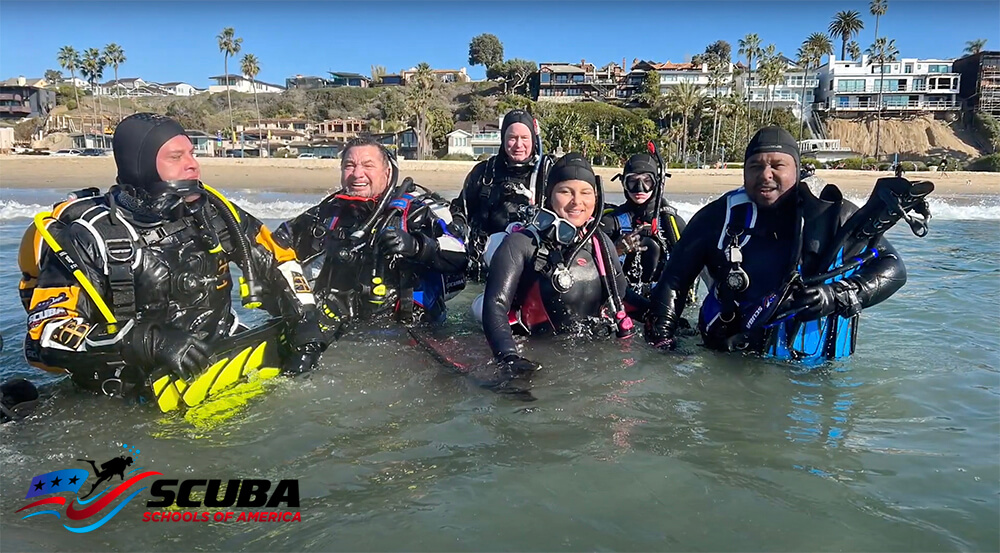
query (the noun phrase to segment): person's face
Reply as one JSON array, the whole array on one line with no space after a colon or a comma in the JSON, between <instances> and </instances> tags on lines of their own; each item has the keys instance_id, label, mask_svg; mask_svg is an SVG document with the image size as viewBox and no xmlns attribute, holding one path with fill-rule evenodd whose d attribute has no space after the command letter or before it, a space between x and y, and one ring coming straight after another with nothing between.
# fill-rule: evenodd
<instances>
[{"instance_id":1,"label":"person's face","mask_svg":"<svg viewBox=\"0 0 1000 553\"><path fill-rule=\"evenodd\" d=\"M194 147L189 138L183 135L178 135L164 143L158 151L156 159L156 169L161 180L165 181L188 180L196 180L200 178L200 167L194 155Z\"/></svg>"},{"instance_id":2,"label":"person's face","mask_svg":"<svg viewBox=\"0 0 1000 553\"><path fill-rule=\"evenodd\" d=\"M791 155L779 152L766 152L755 154L748 159L744 166L744 188L751 199L759 208L769 208L773 207L793 190L799 177L794 159Z\"/></svg>"},{"instance_id":3,"label":"person's face","mask_svg":"<svg viewBox=\"0 0 1000 553\"><path fill-rule=\"evenodd\" d=\"M624 186L626 194L632 201L638 205L643 205L652 197L656 184L656 180L655 176L649 173L635 173L624 176Z\"/></svg>"},{"instance_id":4,"label":"person's face","mask_svg":"<svg viewBox=\"0 0 1000 553\"><path fill-rule=\"evenodd\" d=\"M550 202L553 210L559 217L567 220L578 228L583 228L593 215L596 202L596 194L593 186L585 181L577 180L569 180L557 184L553 189Z\"/></svg>"},{"instance_id":5,"label":"person's face","mask_svg":"<svg viewBox=\"0 0 1000 553\"><path fill-rule=\"evenodd\" d=\"M370 198L379 197L387 188L391 172L390 166L386 163L382 153L376 145L352 146L347 152L343 160L341 170L341 180L345 191L354 196Z\"/></svg>"},{"instance_id":6,"label":"person's face","mask_svg":"<svg viewBox=\"0 0 1000 553\"><path fill-rule=\"evenodd\" d=\"M532 142L530 130L524 123L513 123L507 130L504 139L504 146L508 158L516 163L522 163L530 158L532 151Z\"/></svg>"}]
</instances>

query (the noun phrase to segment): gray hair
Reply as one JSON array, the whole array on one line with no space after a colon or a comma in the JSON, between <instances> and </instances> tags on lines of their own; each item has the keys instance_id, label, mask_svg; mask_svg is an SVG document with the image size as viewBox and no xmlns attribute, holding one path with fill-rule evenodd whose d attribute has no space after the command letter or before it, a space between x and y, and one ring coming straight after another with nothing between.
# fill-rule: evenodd
<instances>
[{"instance_id":1,"label":"gray hair","mask_svg":"<svg viewBox=\"0 0 1000 553\"><path fill-rule=\"evenodd\" d=\"M346 160L349 150L355 147L372 146L376 147L382 155L384 165L389 166L391 165L391 155L386 147L369 135L364 135L352 139L346 143L340 157L342 163Z\"/></svg>"}]
</instances>

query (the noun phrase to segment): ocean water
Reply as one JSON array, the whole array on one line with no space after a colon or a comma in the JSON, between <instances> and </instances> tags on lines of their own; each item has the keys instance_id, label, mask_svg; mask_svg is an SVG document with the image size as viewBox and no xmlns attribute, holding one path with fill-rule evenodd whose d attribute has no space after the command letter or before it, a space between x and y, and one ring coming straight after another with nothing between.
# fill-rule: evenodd
<instances>
[{"instance_id":1,"label":"ocean water","mask_svg":"<svg viewBox=\"0 0 1000 553\"><path fill-rule=\"evenodd\" d=\"M57 190L5 190L0 206L0 309L5 347L0 357L1 376L24 375L43 385L44 401L30 418L0 427L0 538L3 550L122 551L252 550L379 551L654 551L997 551L1000 538L1000 198L933 199L930 235L919 240L903 224L888 233L908 265L909 283L891 299L863 314L857 352L852 358L809 371L798 366L706 351L692 337L674 354L657 353L640 342L580 342L558 339L528 343L525 354L545 365L534 379L535 402L523 403L485 391L445 370L397 328L351 336L330 348L317 371L298 379L278 378L236 416L213 428L198 428L145 407L78 392L67 382L35 372L20 357L25 321L17 296L16 248L30 215L63 196ZM102 528L80 536L63 530L61 519L15 515L33 475L78 465L76 458L109 459L124 443L140 449L139 465L173 478L244 478L299 479L301 523L230 522L142 523L147 495L141 495ZM319 197L231 191L231 197L270 224L298 213ZM467 312L479 288L472 286L452 302L452 316L442 334L456 336L468 356L486 355L486 346ZM693 196L673 198L686 218L709 199Z\"/></svg>"}]
</instances>

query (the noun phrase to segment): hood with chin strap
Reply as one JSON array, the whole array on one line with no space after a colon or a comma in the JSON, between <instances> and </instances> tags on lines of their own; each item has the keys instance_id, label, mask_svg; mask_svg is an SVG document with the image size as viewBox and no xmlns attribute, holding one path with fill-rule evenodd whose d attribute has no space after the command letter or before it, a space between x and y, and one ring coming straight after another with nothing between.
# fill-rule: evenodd
<instances>
[{"instance_id":1,"label":"hood with chin strap","mask_svg":"<svg viewBox=\"0 0 1000 553\"><path fill-rule=\"evenodd\" d=\"M537 153L535 146L537 139L534 126L534 118L526 110L516 109L507 113L504 118L501 127L501 145L500 154L508 167L521 167L534 164L533 158ZM514 123L522 123L528 127L531 138L531 155L527 161L516 163L509 159L506 153L506 137L507 131Z\"/></svg>"}]
</instances>

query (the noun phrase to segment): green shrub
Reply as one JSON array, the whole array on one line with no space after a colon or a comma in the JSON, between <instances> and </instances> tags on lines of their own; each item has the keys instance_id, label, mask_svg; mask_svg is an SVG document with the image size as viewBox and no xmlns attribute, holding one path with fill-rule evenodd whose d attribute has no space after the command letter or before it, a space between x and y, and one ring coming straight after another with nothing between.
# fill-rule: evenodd
<instances>
[{"instance_id":1,"label":"green shrub","mask_svg":"<svg viewBox=\"0 0 1000 553\"><path fill-rule=\"evenodd\" d=\"M843 169L858 170L862 169L865 160L861 158L853 157L855 158L849 158L842 160Z\"/></svg>"},{"instance_id":2,"label":"green shrub","mask_svg":"<svg viewBox=\"0 0 1000 553\"><path fill-rule=\"evenodd\" d=\"M800 159L800 167L804 167L808 164L812 164L814 167L819 168L822 166L822 163L816 158L805 157Z\"/></svg>"},{"instance_id":3,"label":"green shrub","mask_svg":"<svg viewBox=\"0 0 1000 553\"><path fill-rule=\"evenodd\" d=\"M971 171L1000 172L1000 153L996 154L992 154L980 157L967 164L965 169Z\"/></svg>"},{"instance_id":4,"label":"green shrub","mask_svg":"<svg viewBox=\"0 0 1000 553\"><path fill-rule=\"evenodd\" d=\"M876 168L880 171L885 171L893 169L893 163L889 162L879 162ZM908 162L904 162L904 171L911 170L905 168Z\"/></svg>"},{"instance_id":5,"label":"green shrub","mask_svg":"<svg viewBox=\"0 0 1000 553\"><path fill-rule=\"evenodd\" d=\"M438 159L444 160L465 161L473 161L476 159L473 155L458 153L456 154L446 154Z\"/></svg>"},{"instance_id":6,"label":"green shrub","mask_svg":"<svg viewBox=\"0 0 1000 553\"><path fill-rule=\"evenodd\" d=\"M726 167L730 169L742 169L745 163L741 162L730 162L726 164Z\"/></svg>"}]
</instances>

